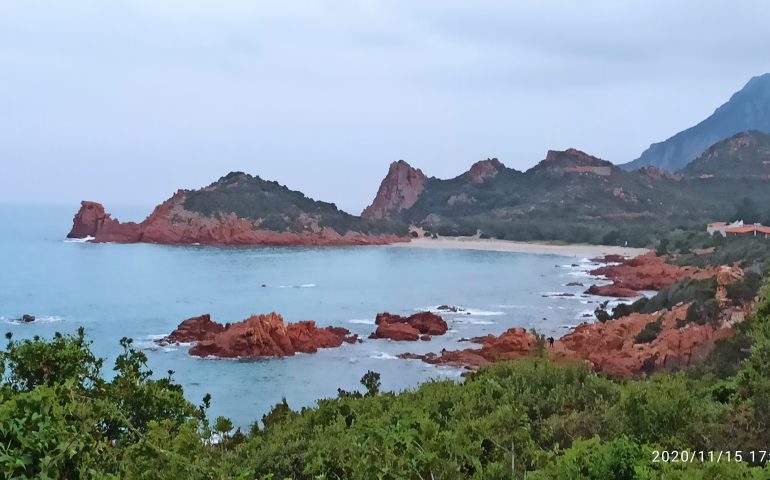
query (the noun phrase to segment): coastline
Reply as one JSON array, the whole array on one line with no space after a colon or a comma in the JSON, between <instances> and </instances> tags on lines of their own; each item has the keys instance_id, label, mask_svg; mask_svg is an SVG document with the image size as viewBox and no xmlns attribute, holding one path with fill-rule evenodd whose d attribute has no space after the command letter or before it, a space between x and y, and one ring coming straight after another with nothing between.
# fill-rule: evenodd
<instances>
[{"instance_id":1,"label":"coastline","mask_svg":"<svg viewBox=\"0 0 770 480\"><path fill-rule=\"evenodd\" d=\"M585 257L592 258L607 255L620 255L628 257L633 257L647 253L650 249L601 245L581 244L569 244L524 242L493 239L482 239L475 237L440 237L438 238L417 238L407 242L390 244L389 246L404 248L421 248L473 250L556 255L574 257Z\"/></svg>"}]
</instances>

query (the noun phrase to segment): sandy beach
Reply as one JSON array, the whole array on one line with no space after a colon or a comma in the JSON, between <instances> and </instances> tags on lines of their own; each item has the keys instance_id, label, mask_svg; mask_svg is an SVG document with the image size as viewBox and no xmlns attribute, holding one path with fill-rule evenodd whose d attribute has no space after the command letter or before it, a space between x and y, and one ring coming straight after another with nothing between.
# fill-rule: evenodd
<instances>
[{"instance_id":1,"label":"sandy beach","mask_svg":"<svg viewBox=\"0 0 770 480\"><path fill-rule=\"evenodd\" d=\"M492 239L484 239L469 237L441 237L436 239L428 238L420 238L414 239L409 242L393 244L393 246L405 248L467 249L472 250L497 251L540 254L550 254L577 257L595 257L612 254L616 254L631 257L647 253L649 249L613 246L582 244L569 244L522 242Z\"/></svg>"}]
</instances>

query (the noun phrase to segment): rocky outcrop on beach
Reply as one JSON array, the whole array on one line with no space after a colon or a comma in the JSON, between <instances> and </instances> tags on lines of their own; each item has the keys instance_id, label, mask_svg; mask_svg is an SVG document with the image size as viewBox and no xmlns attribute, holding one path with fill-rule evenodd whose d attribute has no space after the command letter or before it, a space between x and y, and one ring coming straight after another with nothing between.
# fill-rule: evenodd
<instances>
[{"instance_id":1,"label":"rocky outcrop on beach","mask_svg":"<svg viewBox=\"0 0 770 480\"><path fill-rule=\"evenodd\" d=\"M357 335L351 335L347 329L337 327L318 327L313 320L286 324L281 315L274 313L261 315L254 315L241 322L224 325L212 322L208 314L186 320L173 332L159 342L176 343L196 342L189 352L193 356L228 358L255 358L291 356L297 353L314 353L321 348L336 348L345 343L353 343L357 341Z\"/></svg>"},{"instance_id":2,"label":"rocky outcrop on beach","mask_svg":"<svg viewBox=\"0 0 770 480\"><path fill-rule=\"evenodd\" d=\"M377 329L371 334L369 338L374 339L388 339L398 341L415 341L419 339L428 340L433 336L445 334L448 329L446 322L440 316L430 312L421 312L405 317L384 312L377 315L375 322Z\"/></svg>"},{"instance_id":3,"label":"rocky outcrop on beach","mask_svg":"<svg viewBox=\"0 0 770 480\"><path fill-rule=\"evenodd\" d=\"M398 161L391 163L387 175L382 181L372 204L365 208L361 214L363 218L378 219L383 219L403 209L408 209L415 204L423 190L427 178L420 169L415 169L402 159Z\"/></svg>"},{"instance_id":4,"label":"rocky outcrop on beach","mask_svg":"<svg viewBox=\"0 0 770 480\"><path fill-rule=\"evenodd\" d=\"M200 190L179 190L172 197L161 204L141 223L130 222L122 223L107 213L101 204L84 200L73 220L73 226L67 238L90 238L95 242L181 244L302 246L371 245L407 241L405 226L377 225L339 210L332 204L312 200L275 182L270 182L237 171Z\"/></svg>"},{"instance_id":5,"label":"rocky outcrop on beach","mask_svg":"<svg viewBox=\"0 0 770 480\"><path fill-rule=\"evenodd\" d=\"M595 371L621 377L631 377L666 369L688 367L702 360L712 349L716 341L727 337L732 333L728 322L721 321L718 325L710 324L685 323L689 304L682 304L672 309L646 314L636 313L603 323L585 323L578 326L573 332L562 337L547 351L552 359L559 361L585 360Z\"/></svg>"},{"instance_id":6,"label":"rocky outcrop on beach","mask_svg":"<svg viewBox=\"0 0 770 480\"><path fill-rule=\"evenodd\" d=\"M471 348L460 350L442 350L440 354L430 353L422 355L408 353L400 355L400 358L409 359L418 359L430 364L451 366L461 368L476 369L500 361L516 359L529 355L538 346L538 339L534 334L522 328L511 328L499 336L490 335L471 339L474 343L481 344L481 348Z\"/></svg>"},{"instance_id":7,"label":"rocky outcrop on beach","mask_svg":"<svg viewBox=\"0 0 770 480\"><path fill-rule=\"evenodd\" d=\"M716 269L712 268L703 269L687 266L683 267L667 263L665 257L658 256L653 252L629 259L614 257L609 259L605 257L605 261L615 263L598 268L588 273L597 276L603 276L612 281L611 285L593 285L585 293L604 296L627 297L637 296L639 291L659 290L685 278L702 279L713 277L716 273Z\"/></svg>"}]
</instances>

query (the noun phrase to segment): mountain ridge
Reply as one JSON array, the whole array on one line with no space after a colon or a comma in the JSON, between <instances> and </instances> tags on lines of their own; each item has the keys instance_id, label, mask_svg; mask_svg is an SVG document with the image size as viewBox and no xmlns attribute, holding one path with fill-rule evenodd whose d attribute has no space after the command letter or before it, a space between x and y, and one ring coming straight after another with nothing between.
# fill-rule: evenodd
<instances>
[{"instance_id":1,"label":"mountain ridge","mask_svg":"<svg viewBox=\"0 0 770 480\"><path fill-rule=\"evenodd\" d=\"M770 134L770 73L765 73L749 80L743 88L732 95L729 100L717 108L710 116L693 126L677 133L664 141L653 143L637 159L619 166L629 171L650 165L670 171L680 170L705 151L708 147L737 133L750 130L756 130Z\"/></svg>"}]
</instances>

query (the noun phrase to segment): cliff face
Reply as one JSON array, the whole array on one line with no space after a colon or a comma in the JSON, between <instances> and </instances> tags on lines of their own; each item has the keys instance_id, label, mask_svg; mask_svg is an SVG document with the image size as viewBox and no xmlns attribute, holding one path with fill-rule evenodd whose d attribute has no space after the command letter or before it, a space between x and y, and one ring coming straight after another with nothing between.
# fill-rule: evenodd
<instances>
[{"instance_id":1,"label":"cliff face","mask_svg":"<svg viewBox=\"0 0 770 480\"><path fill-rule=\"evenodd\" d=\"M180 190L160 205L141 223L122 223L111 217L100 203L84 201L73 220L73 226L67 237L72 238L93 237L93 242L185 244L305 246L320 245L364 245L392 243L405 240L395 227L385 224L375 224L338 210L333 204L315 201L275 183L240 173L233 173L198 191Z\"/></svg>"},{"instance_id":2,"label":"cliff face","mask_svg":"<svg viewBox=\"0 0 770 480\"><path fill-rule=\"evenodd\" d=\"M713 347L716 341L731 336L731 329L725 322L715 326L710 324L700 325L692 323L683 327L677 324L686 318L688 304L682 304L670 310L647 314L637 313L604 323L586 323L579 326L571 333L561 338L550 353L553 359L582 359L588 362L595 371L625 377L667 369L688 367L702 360ZM659 332L652 341L640 342L636 337L651 323L658 324Z\"/></svg>"},{"instance_id":3,"label":"cliff face","mask_svg":"<svg viewBox=\"0 0 770 480\"><path fill-rule=\"evenodd\" d=\"M414 205L423 191L427 178L420 169L415 169L402 159L390 165L388 173L381 183L374 200L362 213L362 217L373 219L383 219L403 209L407 209Z\"/></svg>"},{"instance_id":4,"label":"cliff face","mask_svg":"<svg viewBox=\"0 0 770 480\"><path fill-rule=\"evenodd\" d=\"M497 175L499 171L506 167L496 158L492 158L485 160L479 161L473 164L467 174L471 182L478 184L482 183L488 179L493 178Z\"/></svg>"}]
</instances>

